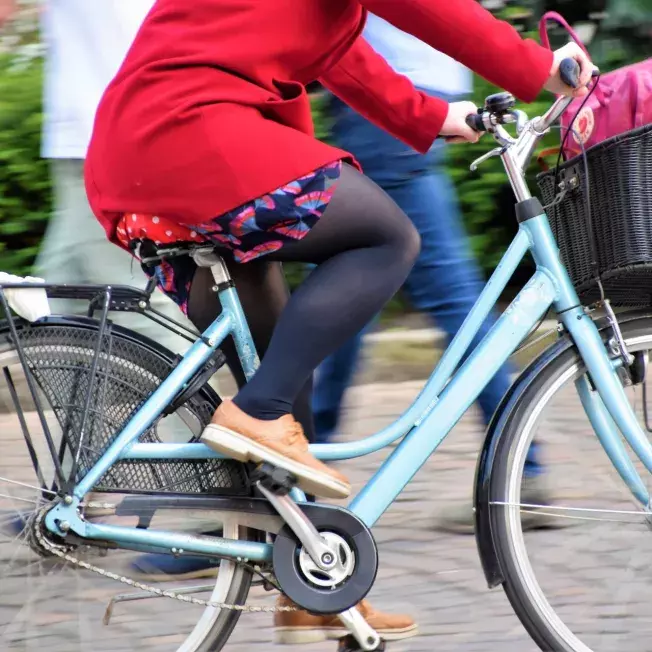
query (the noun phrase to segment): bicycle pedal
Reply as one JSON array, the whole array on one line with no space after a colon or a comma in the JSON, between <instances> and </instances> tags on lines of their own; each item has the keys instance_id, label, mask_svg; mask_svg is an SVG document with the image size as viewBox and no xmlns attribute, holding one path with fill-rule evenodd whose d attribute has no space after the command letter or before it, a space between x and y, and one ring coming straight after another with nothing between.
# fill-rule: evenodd
<instances>
[{"instance_id":1,"label":"bicycle pedal","mask_svg":"<svg viewBox=\"0 0 652 652\"><path fill-rule=\"evenodd\" d=\"M381 639L377 646L371 651L362 649L354 636L349 635L339 640L337 652L385 652L386 648L386 640Z\"/></svg>"},{"instance_id":2,"label":"bicycle pedal","mask_svg":"<svg viewBox=\"0 0 652 652\"><path fill-rule=\"evenodd\" d=\"M252 482L260 484L263 488L277 496L287 496L290 492L297 484L297 478L290 472L286 470L272 465L268 463L262 463L252 472L251 477Z\"/></svg>"}]
</instances>

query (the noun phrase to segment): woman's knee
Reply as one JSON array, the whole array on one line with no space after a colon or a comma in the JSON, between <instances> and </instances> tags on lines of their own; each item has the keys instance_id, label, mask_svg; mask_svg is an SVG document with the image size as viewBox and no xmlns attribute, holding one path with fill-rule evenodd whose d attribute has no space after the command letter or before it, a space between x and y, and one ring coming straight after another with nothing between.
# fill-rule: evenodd
<instances>
[{"instance_id":1,"label":"woman's knee","mask_svg":"<svg viewBox=\"0 0 652 652\"><path fill-rule=\"evenodd\" d=\"M418 231L412 222L408 218L407 222L408 224L405 230L405 243L404 248L406 260L410 264L410 268L414 265L419 255L421 248L421 237Z\"/></svg>"},{"instance_id":2,"label":"woman's knee","mask_svg":"<svg viewBox=\"0 0 652 652\"><path fill-rule=\"evenodd\" d=\"M404 265L411 269L420 253L421 243L420 235L411 220L396 205L396 209L391 217L391 223L392 227L388 233L388 243L394 251L392 258L396 262Z\"/></svg>"}]
</instances>

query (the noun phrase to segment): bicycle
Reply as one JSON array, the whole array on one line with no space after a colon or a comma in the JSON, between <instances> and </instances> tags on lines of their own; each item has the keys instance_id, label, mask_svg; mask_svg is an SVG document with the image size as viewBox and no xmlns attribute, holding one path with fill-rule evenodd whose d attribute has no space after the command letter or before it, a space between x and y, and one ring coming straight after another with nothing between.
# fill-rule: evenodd
<instances>
[{"instance_id":1,"label":"bicycle","mask_svg":"<svg viewBox=\"0 0 652 652\"><path fill-rule=\"evenodd\" d=\"M569 383L574 383L594 434L639 508L634 510L601 510L564 506L556 513L567 516L581 513L633 514L637 526L651 523L648 490L622 444L621 432L648 472L652 472L652 447L628 401L624 386L645 386L648 348L652 348L652 310L625 312L616 319L608 304L606 317L596 322L582 305L562 263L543 207L529 192L523 172L537 145L571 102L559 98L543 117L528 119L506 92L488 98L480 114L469 119L476 128L490 132L500 145L476 162L476 166L491 155L501 157L516 196L519 230L471 313L411 407L389 427L360 441L311 446L317 458L339 461L366 455L402 440L347 508L308 502L287 472L264 465L257 469L220 457L197 440L221 400L207 382L225 361L218 347L227 335L234 338L246 378L254 375L258 360L237 294L223 262L211 246L193 244L159 246L144 263L190 254L200 266L210 267L223 311L200 337L149 308L152 284L144 291L125 287L6 283L0 285L0 302L7 316L0 330L0 366L18 423L26 452L0 458L0 525L19 523L18 543L27 543L10 557L0 542L1 582L7 586L0 603L6 649L20 649L32 621L21 622L20 589L32 568L52 572L60 562L136 588L141 592L111 598L106 622L116 603L163 596L202 608L199 617L193 611L190 634L160 635L156 644L183 652L208 652L223 649L242 611L271 609L244 605L255 575L267 588L279 588L300 606L314 612L338 613L352 635L340 644L340 650L382 650L385 645L354 608L374 584L379 559L371 528L460 419L489 380L553 305L559 319L559 338L520 374L494 417L478 460L475 495L478 550L489 587L503 586L518 617L541 650L588 651L594 635L568 626L546 596L526 550L521 512L555 510L553 506L521 504L520 498L526 454L542 410ZM220 564L216 584L166 589L150 586L104 568L113 550L208 556ZM533 254L537 269L482 343L460 364L476 332L527 251ZM193 344L181 358L109 320L110 311L138 312L185 337ZM44 290L50 298L72 298L89 301L88 317L49 316L31 321L12 316L11 307ZM200 514L222 532L211 536L174 529L174 524L191 514ZM73 594L56 581L54 599L90 602L84 590ZM45 613L45 624L65 641L71 630ZM100 517L132 518L135 526L97 522ZM14 377L24 372L23 400ZM503 125L516 123L517 138L510 135ZM568 84L573 82L573 65L566 61ZM152 528L159 517L173 529ZM33 420L42 431L38 440L31 434ZM91 498L95 494L114 497L111 503ZM130 624L129 615L117 619L123 628Z\"/></svg>"}]
</instances>

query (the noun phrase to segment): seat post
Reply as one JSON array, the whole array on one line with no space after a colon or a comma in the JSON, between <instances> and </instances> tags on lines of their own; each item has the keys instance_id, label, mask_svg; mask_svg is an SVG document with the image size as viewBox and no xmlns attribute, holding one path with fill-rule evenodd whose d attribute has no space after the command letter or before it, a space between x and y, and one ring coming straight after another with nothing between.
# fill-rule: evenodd
<instances>
[{"instance_id":1,"label":"seat post","mask_svg":"<svg viewBox=\"0 0 652 652\"><path fill-rule=\"evenodd\" d=\"M218 292L227 287L232 287L232 280L227 267L222 257L217 254L213 251L203 251L199 250L193 252L191 255L198 267L209 267L213 276L215 282L214 291Z\"/></svg>"}]
</instances>

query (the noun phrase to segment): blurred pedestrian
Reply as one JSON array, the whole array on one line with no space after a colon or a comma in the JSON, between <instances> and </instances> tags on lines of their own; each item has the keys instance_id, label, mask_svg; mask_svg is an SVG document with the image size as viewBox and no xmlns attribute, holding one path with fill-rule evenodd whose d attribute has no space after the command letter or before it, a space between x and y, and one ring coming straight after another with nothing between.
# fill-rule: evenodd
<instances>
[{"instance_id":1,"label":"blurred pedestrian","mask_svg":"<svg viewBox=\"0 0 652 652\"><path fill-rule=\"evenodd\" d=\"M42 38L46 47L42 155L51 161L51 172L54 189L54 208L33 272L50 283L130 285L144 288L148 280L129 254L110 243L89 207L83 179L83 167L97 106L104 90L116 73L154 0L92 0L45 0L41 12ZM146 334L176 352L182 348L184 340L139 315L122 313L114 315L115 321ZM157 289L152 298L152 306L178 321L183 319L174 303ZM17 9L16 0L0 0L0 24ZM80 307L73 302L57 300L56 312L75 313Z\"/></svg>"},{"instance_id":2,"label":"blurred pedestrian","mask_svg":"<svg viewBox=\"0 0 652 652\"><path fill-rule=\"evenodd\" d=\"M421 252L403 288L412 305L429 316L452 340L484 287L482 273L470 250L459 209L455 190L446 170L446 145L440 138L426 155L417 153L405 144L369 122L334 96L328 95L328 112L332 120L331 135L337 146L354 154L368 177L384 189L413 222L421 237ZM463 100L472 92L472 73L457 62L376 16L370 14L363 34L368 42L399 72L408 77L421 90L451 102ZM313 406L317 441L323 443L330 440L339 425L344 394L353 377L360 355L364 330L323 362L316 372L313 393ZM477 399L487 425L511 383L509 367L503 366ZM523 501L537 503L547 500L541 477L542 467L533 446L527 462ZM444 530L473 533L473 510L469 503L445 510L439 523ZM486 335L494 320L491 316L483 325L472 344L473 348ZM523 515L524 526L544 525L543 517Z\"/></svg>"}]
</instances>

